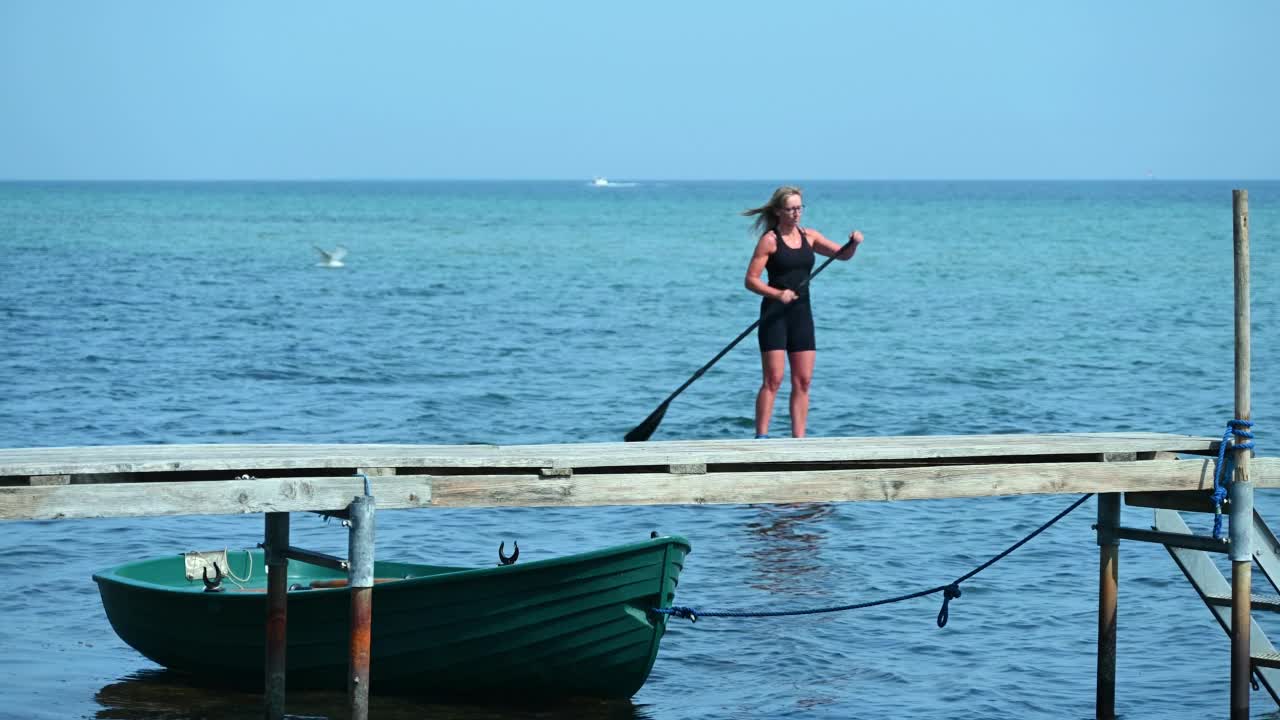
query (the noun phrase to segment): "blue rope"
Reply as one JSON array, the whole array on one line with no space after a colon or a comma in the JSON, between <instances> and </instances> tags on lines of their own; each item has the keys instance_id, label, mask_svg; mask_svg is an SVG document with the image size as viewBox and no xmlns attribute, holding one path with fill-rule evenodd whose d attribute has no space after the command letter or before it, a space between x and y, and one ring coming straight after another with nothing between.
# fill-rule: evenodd
<instances>
[{"instance_id":1,"label":"blue rope","mask_svg":"<svg viewBox=\"0 0 1280 720\"><path fill-rule=\"evenodd\" d=\"M1220 443L1215 465L1214 486L1212 497L1215 509L1213 532L1213 539L1221 539L1222 521L1222 504L1228 498L1229 486L1234 473L1235 453L1227 453L1227 449L1254 449L1254 434L1246 429L1253 427L1253 421L1233 419L1228 421L1227 428ZM1243 442L1235 441L1240 438Z\"/></svg>"},{"instance_id":2,"label":"blue rope","mask_svg":"<svg viewBox=\"0 0 1280 720\"><path fill-rule=\"evenodd\" d=\"M695 623L699 617L775 617L807 615L854 610L894 603L926 596L939 592L943 592L943 602L936 621L939 628L945 627L949 618L949 604L951 600L961 597L960 583L968 580L1008 555L1044 531L1081 505L1094 494L1090 493L1083 496L1053 518L1022 539L978 567L949 584L890 598L861 603L837 606L796 610L756 611L732 610L717 610L705 611L686 606L674 606L670 608L652 608L653 613L688 619Z\"/></svg>"}]
</instances>

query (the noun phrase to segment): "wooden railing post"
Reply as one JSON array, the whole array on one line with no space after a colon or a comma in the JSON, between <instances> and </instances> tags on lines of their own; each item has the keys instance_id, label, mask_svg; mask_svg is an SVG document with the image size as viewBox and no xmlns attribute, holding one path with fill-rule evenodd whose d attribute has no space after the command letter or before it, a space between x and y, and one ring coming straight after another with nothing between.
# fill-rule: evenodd
<instances>
[{"instance_id":1,"label":"wooden railing post","mask_svg":"<svg viewBox=\"0 0 1280 720\"><path fill-rule=\"evenodd\" d=\"M264 553L267 572L267 598L264 701L266 720L280 720L284 717L286 677L287 617L287 594L289 531L289 515L286 511L265 513Z\"/></svg>"},{"instance_id":2,"label":"wooden railing post","mask_svg":"<svg viewBox=\"0 0 1280 720\"><path fill-rule=\"evenodd\" d=\"M1230 552L1232 574L1231 720L1248 720L1250 707L1251 647L1251 581L1252 559L1253 489L1249 471L1250 449L1234 449L1235 470L1230 492ZM1248 195L1246 190L1233 190L1234 301L1235 309L1235 419L1250 421L1250 363L1251 359L1249 270Z\"/></svg>"},{"instance_id":3,"label":"wooden railing post","mask_svg":"<svg viewBox=\"0 0 1280 720\"><path fill-rule=\"evenodd\" d=\"M1097 720L1112 720L1115 716L1116 639L1117 635L1119 539L1116 530L1120 526L1121 504L1121 493L1103 493L1098 495L1097 526L1097 540L1100 550L1097 663L1096 716Z\"/></svg>"},{"instance_id":4,"label":"wooden railing post","mask_svg":"<svg viewBox=\"0 0 1280 720\"><path fill-rule=\"evenodd\" d=\"M349 703L351 720L367 720L369 696L372 598L374 582L374 497L369 495L355 497L349 506L349 584L351 596L350 628Z\"/></svg>"}]
</instances>

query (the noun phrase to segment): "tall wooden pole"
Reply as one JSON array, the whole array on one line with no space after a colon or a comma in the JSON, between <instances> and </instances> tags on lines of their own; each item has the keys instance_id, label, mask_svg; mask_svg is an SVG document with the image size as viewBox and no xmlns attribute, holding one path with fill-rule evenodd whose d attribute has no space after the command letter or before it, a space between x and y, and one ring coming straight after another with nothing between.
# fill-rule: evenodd
<instances>
[{"instance_id":1,"label":"tall wooden pole","mask_svg":"<svg viewBox=\"0 0 1280 720\"><path fill-rule=\"evenodd\" d=\"M1253 489L1249 473L1249 449L1234 449L1235 469L1230 492L1230 555L1232 569L1231 720L1247 720L1249 713L1251 662L1250 638L1251 632L1251 597ZM1235 419L1250 421L1250 309L1248 221L1248 196L1246 190L1233 190L1233 214L1235 337Z\"/></svg>"},{"instance_id":2,"label":"tall wooden pole","mask_svg":"<svg viewBox=\"0 0 1280 720\"><path fill-rule=\"evenodd\" d=\"M265 672L265 716L267 720L280 720L284 717L286 677L287 615L287 593L289 530L289 514L285 512L271 512L265 514L264 552L267 575L267 598Z\"/></svg>"},{"instance_id":3,"label":"tall wooden pole","mask_svg":"<svg viewBox=\"0 0 1280 720\"><path fill-rule=\"evenodd\" d=\"M1119 539L1116 530L1120 525L1121 493L1103 493L1098 495L1097 524L1097 539L1100 549L1097 666L1097 679L1095 713L1097 720L1111 720L1115 718L1115 688L1118 586Z\"/></svg>"},{"instance_id":4,"label":"tall wooden pole","mask_svg":"<svg viewBox=\"0 0 1280 720\"><path fill-rule=\"evenodd\" d=\"M375 503L373 495L355 496L349 507L349 585L351 595L349 680L348 685L350 720L364 720L368 719L370 667L372 598L374 582Z\"/></svg>"}]
</instances>

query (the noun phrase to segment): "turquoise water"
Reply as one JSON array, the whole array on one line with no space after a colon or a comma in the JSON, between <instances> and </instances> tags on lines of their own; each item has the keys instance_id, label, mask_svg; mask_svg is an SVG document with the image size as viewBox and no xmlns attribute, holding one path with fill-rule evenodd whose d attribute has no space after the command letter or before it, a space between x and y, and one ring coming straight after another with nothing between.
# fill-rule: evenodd
<instances>
[{"instance_id":1,"label":"turquoise water","mask_svg":"<svg viewBox=\"0 0 1280 720\"><path fill-rule=\"evenodd\" d=\"M754 319L758 304L741 286L753 241L738 211L764 202L776 182L640 183L634 187L594 188L584 183L0 184L0 447L191 442L567 442L617 440ZM868 236L852 263L835 263L813 282L819 348L809 434L843 436L1136 430L1218 435L1232 411L1231 187L1250 189L1253 269L1253 410L1261 455L1269 455L1280 398L1276 325L1280 182L842 183L805 182L806 224L839 241L855 226ZM966 585L945 631L935 628L935 598L837 616L765 621L709 620L672 625L649 684L629 703L555 709L437 707L380 699L383 716L512 717L788 717L1045 718L1093 716L1097 562L1091 501L1044 536ZM519 538L523 557L543 557L636 539L655 529L687 535L695 543L677 602L708 607L792 607L855 602L946 583L1022 536L1074 499L1054 496L876 504L385 512L379 518L379 554L387 558L489 564L499 541ZM260 518L194 518L4 524L0 571L15 591L1 596L0 717L257 717L257 699L189 688L122 645L107 625L88 575L101 567L150 555L259 542ZM1224 714L1229 643L1161 548L1123 548L1118 705L1127 717L1197 718ZM749 437L760 370L751 337L675 401L654 439ZM298 544L342 552L342 531L296 515ZM292 712L341 717L342 697L291 697ZM318 268L314 245L350 248L343 268ZM1280 717L1264 692L1253 694L1256 717ZM787 433L785 384L772 432ZM1148 513L1126 509L1126 524L1143 526ZM1269 491L1258 493L1261 508L1280 507Z\"/></svg>"}]
</instances>

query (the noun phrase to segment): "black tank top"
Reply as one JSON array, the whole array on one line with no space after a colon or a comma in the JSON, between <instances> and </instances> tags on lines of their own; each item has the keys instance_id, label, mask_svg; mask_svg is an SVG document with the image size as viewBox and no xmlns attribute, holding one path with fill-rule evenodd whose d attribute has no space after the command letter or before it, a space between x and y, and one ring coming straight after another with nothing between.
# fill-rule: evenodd
<instances>
[{"instance_id":1,"label":"black tank top","mask_svg":"<svg viewBox=\"0 0 1280 720\"><path fill-rule=\"evenodd\" d=\"M815 262L815 254L802 228L798 228L802 240L800 248L791 248L785 243L775 228L774 232L777 246L775 252L770 255L766 265L769 286L776 289L795 289L805 279L809 277ZM807 287L806 292L802 293L802 297L807 297Z\"/></svg>"}]
</instances>

